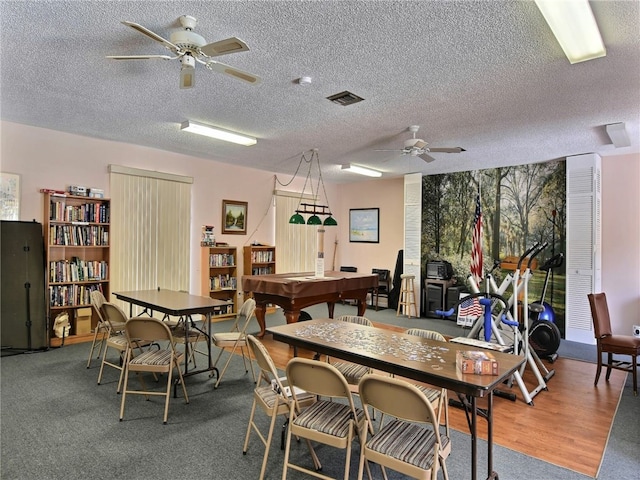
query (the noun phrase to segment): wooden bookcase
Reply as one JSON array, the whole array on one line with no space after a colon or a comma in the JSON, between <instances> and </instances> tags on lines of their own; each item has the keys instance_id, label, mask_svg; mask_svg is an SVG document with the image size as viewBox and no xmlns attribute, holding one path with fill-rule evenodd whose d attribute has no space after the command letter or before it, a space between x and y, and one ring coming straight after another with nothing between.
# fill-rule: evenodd
<instances>
[{"instance_id":1,"label":"wooden bookcase","mask_svg":"<svg viewBox=\"0 0 640 480\"><path fill-rule=\"evenodd\" d=\"M276 274L276 250L275 246L252 245L244 246L243 257L243 271L244 275L251 275ZM266 310L267 314L273 313L277 306L269 304ZM251 296L251 292L245 292L248 298Z\"/></svg>"},{"instance_id":2,"label":"wooden bookcase","mask_svg":"<svg viewBox=\"0 0 640 480\"><path fill-rule=\"evenodd\" d=\"M276 274L276 248L273 246L267 246L249 245L244 247L243 266L243 271L244 275L251 275Z\"/></svg>"},{"instance_id":3,"label":"wooden bookcase","mask_svg":"<svg viewBox=\"0 0 640 480\"><path fill-rule=\"evenodd\" d=\"M60 346L63 340L54 335L53 326L56 316L65 311L69 314L71 329L68 337L64 338L64 343L69 344L93 340L93 332L97 325L97 315L91 306L90 292L97 289L108 299L110 294L109 284L110 200L103 198L84 197L59 194L44 193L44 216L43 229L46 259L45 272L49 311L50 346Z\"/></svg>"},{"instance_id":4,"label":"wooden bookcase","mask_svg":"<svg viewBox=\"0 0 640 480\"><path fill-rule=\"evenodd\" d=\"M235 316L238 310L237 305L238 298L237 291L238 286L237 263L237 248L232 246L207 246L201 248L201 295L228 302L228 306L222 308L218 311L214 313L213 321L225 319Z\"/></svg>"}]
</instances>

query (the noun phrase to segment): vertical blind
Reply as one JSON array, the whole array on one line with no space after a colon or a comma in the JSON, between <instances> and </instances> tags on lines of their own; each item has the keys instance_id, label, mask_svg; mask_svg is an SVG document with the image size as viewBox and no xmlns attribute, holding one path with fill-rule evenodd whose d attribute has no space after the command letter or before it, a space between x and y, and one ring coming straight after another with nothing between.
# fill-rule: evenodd
<instances>
[{"instance_id":1,"label":"vertical blind","mask_svg":"<svg viewBox=\"0 0 640 480\"><path fill-rule=\"evenodd\" d=\"M300 200L300 193L278 190L274 192L276 200L276 243L277 247L276 262L276 273L314 272L317 253L317 227L305 225L290 224L289 219L298 207ZM303 200L312 200L312 197L304 195Z\"/></svg>"},{"instance_id":2,"label":"vertical blind","mask_svg":"<svg viewBox=\"0 0 640 480\"><path fill-rule=\"evenodd\" d=\"M110 165L111 217L110 238L110 278L111 292L135 290L148 290L157 288L188 291L190 270L190 225L191 221L190 206L192 178L183 176Z\"/></svg>"}]
</instances>

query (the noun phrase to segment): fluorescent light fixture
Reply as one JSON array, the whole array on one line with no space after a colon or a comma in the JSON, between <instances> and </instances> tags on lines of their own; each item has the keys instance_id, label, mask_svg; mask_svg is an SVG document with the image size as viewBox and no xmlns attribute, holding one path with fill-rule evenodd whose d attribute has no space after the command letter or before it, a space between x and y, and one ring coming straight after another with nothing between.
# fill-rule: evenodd
<instances>
[{"instance_id":1,"label":"fluorescent light fixture","mask_svg":"<svg viewBox=\"0 0 640 480\"><path fill-rule=\"evenodd\" d=\"M584 0L534 0L569 60L571 64L577 63L605 56L606 52L599 30L588 1Z\"/></svg>"},{"instance_id":2,"label":"fluorescent light fixture","mask_svg":"<svg viewBox=\"0 0 640 480\"><path fill-rule=\"evenodd\" d=\"M243 135L216 127L200 124L191 120L187 120L181 124L181 130L201 135L242 145L247 146L255 145L258 141L254 138Z\"/></svg>"},{"instance_id":3,"label":"fluorescent light fixture","mask_svg":"<svg viewBox=\"0 0 640 480\"><path fill-rule=\"evenodd\" d=\"M345 164L341 166L342 170L351 172L372 177L381 177L382 173L378 171L371 169L355 165Z\"/></svg>"},{"instance_id":4,"label":"fluorescent light fixture","mask_svg":"<svg viewBox=\"0 0 640 480\"><path fill-rule=\"evenodd\" d=\"M605 126L606 131L612 142L615 148L626 147L631 145L630 139L626 130L625 123L620 121L619 123L609 124Z\"/></svg>"}]
</instances>

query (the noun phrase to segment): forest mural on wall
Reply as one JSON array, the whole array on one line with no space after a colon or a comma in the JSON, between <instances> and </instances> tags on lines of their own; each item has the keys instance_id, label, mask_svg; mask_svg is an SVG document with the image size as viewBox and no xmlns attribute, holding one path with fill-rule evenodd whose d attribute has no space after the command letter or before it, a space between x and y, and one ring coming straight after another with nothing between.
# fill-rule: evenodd
<instances>
[{"instance_id":1,"label":"forest mural on wall","mask_svg":"<svg viewBox=\"0 0 640 480\"><path fill-rule=\"evenodd\" d=\"M538 267L556 255L565 251L566 239L566 165L564 159L550 162L438 175L424 176L422 183L422 264L423 272L428 261L445 260L452 264L458 285L468 286L467 279L470 273L473 223L476 197L480 190L483 221L483 260L485 273L494 266L494 261L505 262L493 272L498 282L507 274L506 263L515 257L515 262L529 248L537 242L549 244L536 258ZM564 338L564 314L565 272L563 263L561 267L552 269L544 301L553 308L557 324ZM529 302L541 300L546 272L536 269L529 283ZM510 295L509 289L505 294L507 299Z\"/></svg>"}]
</instances>

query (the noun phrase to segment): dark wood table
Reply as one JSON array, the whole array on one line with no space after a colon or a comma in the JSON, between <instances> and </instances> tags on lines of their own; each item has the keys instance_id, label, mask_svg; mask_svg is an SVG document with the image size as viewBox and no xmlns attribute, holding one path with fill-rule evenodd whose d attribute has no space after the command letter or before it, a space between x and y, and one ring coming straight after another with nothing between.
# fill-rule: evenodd
<instances>
[{"instance_id":1,"label":"dark wood table","mask_svg":"<svg viewBox=\"0 0 640 480\"><path fill-rule=\"evenodd\" d=\"M324 277L315 277L312 272L302 273L274 274L266 275L245 275L242 279L242 287L245 292L251 292L256 302L256 315L260 328L259 337L263 337L265 333L265 320L266 306L271 303L282 307L288 324L297 322L300 310L309 306L327 302L329 317L333 318L335 302L346 300L356 300L358 309L358 315L364 315L366 308L366 301L367 293L378 285L378 274L361 274L349 272L326 271Z\"/></svg>"},{"instance_id":2,"label":"dark wood table","mask_svg":"<svg viewBox=\"0 0 640 480\"><path fill-rule=\"evenodd\" d=\"M493 470L493 437L492 432L493 390L512 375L525 361L524 357L500 352L492 352L499 364L499 374L495 376L487 375L462 374L456 365L456 351L472 349L465 346L427 339L377 327L370 327L327 319L317 319L298 324L291 324L268 328L274 339L290 345L358 364L406 378L454 391L470 399L467 415L472 441L472 455L471 478L477 480L477 397L487 397L486 418L488 425L487 479L497 479L498 475Z\"/></svg>"},{"instance_id":3,"label":"dark wood table","mask_svg":"<svg viewBox=\"0 0 640 480\"><path fill-rule=\"evenodd\" d=\"M222 307L227 306L227 302L213 298L194 295L184 292L156 289L158 290L148 290L117 292L113 293L115 297L130 304L129 316L133 317L133 305L142 306L143 310L139 315L146 314L153 317L153 312L157 311L169 316L184 317L185 339L189 338L188 330L192 315L201 314L205 316L205 320L208 326L206 332L202 332L208 337L207 345L208 359L208 368L188 371L188 359L185 363L183 376L189 376L204 372L212 371L217 372L213 365L211 346L211 319L213 312Z\"/></svg>"}]
</instances>

